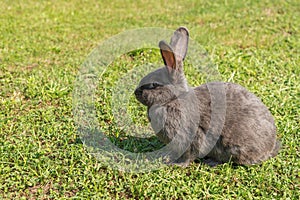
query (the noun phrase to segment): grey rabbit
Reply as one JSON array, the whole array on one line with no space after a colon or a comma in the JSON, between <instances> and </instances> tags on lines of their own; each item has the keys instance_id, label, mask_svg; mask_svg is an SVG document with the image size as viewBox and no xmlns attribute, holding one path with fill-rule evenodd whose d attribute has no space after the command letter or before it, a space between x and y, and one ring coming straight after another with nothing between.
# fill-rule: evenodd
<instances>
[{"instance_id":1,"label":"grey rabbit","mask_svg":"<svg viewBox=\"0 0 300 200\"><path fill-rule=\"evenodd\" d=\"M184 27L180 27L174 32L169 45L164 41L159 41L159 46L165 66L160 68L144 77L140 82L134 93L138 101L148 107L148 118L159 140L168 145L177 138L171 150L176 156L168 163L183 166L187 166L196 159L204 157L218 164L230 161L237 164L244 165L259 164L268 159L277 155L280 148L280 143L276 138L276 128L273 117L267 107L263 104L259 98L241 86L233 83L223 82L217 82L207 83L194 88L189 86L185 77L183 69L183 62L187 53L189 34L188 30ZM215 128L210 126L212 115L212 98L209 87L218 88L224 88L225 107L224 116L220 115L220 123L223 119L223 126ZM209 140L207 136L216 134L218 137L214 140ZM206 154L203 148L206 144ZM211 148L208 147L212 144Z\"/></svg>"}]
</instances>

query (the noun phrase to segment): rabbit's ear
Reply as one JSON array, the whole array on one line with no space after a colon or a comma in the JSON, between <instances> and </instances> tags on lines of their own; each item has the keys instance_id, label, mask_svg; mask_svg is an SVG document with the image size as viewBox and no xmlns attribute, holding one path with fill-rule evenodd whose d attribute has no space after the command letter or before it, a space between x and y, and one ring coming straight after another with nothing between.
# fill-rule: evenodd
<instances>
[{"instance_id":1,"label":"rabbit's ear","mask_svg":"<svg viewBox=\"0 0 300 200\"><path fill-rule=\"evenodd\" d=\"M167 68L169 72L171 72L176 69L176 61L175 56L171 47L164 41L160 41L159 44L159 46L164 63Z\"/></svg>"},{"instance_id":2,"label":"rabbit's ear","mask_svg":"<svg viewBox=\"0 0 300 200\"><path fill-rule=\"evenodd\" d=\"M180 62L184 60L187 53L189 37L189 31L184 27L179 27L174 33L171 39L171 40L170 44L173 49L176 56L176 59Z\"/></svg>"}]
</instances>

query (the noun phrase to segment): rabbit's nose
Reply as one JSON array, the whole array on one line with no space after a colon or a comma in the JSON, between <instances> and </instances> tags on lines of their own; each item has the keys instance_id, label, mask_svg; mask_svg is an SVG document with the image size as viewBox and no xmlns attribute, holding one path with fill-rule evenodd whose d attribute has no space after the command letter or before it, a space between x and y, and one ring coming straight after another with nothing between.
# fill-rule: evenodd
<instances>
[{"instance_id":1,"label":"rabbit's nose","mask_svg":"<svg viewBox=\"0 0 300 200\"><path fill-rule=\"evenodd\" d=\"M134 92L135 95L138 96L142 94L142 89L141 88L137 88Z\"/></svg>"}]
</instances>

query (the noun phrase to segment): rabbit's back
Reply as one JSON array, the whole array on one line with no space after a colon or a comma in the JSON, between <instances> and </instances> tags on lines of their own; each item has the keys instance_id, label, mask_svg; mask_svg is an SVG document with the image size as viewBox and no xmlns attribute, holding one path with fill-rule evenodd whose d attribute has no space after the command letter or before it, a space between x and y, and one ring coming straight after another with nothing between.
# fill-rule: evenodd
<instances>
[{"instance_id":1,"label":"rabbit's back","mask_svg":"<svg viewBox=\"0 0 300 200\"><path fill-rule=\"evenodd\" d=\"M210 114L213 108L211 106L211 95L209 91L209 86L214 87L222 86L225 90L226 98L224 99L226 108L225 121L219 140L208 156L214 158L219 161L225 162L230 159L239 164L253 164L262 162L272 156L276 155L279 148L279 144L276 140L276 127L272 116L268 109L259 98L241 86L236 84L230 83L215 82L213 83L208 83L195 88L195 92L199 100L200 126L202 130L207 131L209 127L211 118Z\"/></svg>"}]
</instances>

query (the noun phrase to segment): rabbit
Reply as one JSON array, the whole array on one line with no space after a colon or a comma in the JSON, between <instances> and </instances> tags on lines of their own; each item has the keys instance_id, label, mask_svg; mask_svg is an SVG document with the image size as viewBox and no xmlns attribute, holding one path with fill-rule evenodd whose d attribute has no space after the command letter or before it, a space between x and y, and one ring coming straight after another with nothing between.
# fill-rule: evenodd
<instances>
[{"instance_id":1,"label":"rabbit","mask_svg":"<svg viewBox=\"0 0 300 200\"><path fill-rule=\"evenodd\" d=\"M198 158L202 158L210 160L214 163L213 165L231 162L240 165L247 165L260 164L268 159L277 155L280 148L280 143L276 138L276 128L274 120L270 112L260 99L243 87L234 83L224 82L213 82L204 84L197 87L190 87L187 82L183 69L183 62L187 53L189 37L189 31L184 27L180 27L174 32L169 45L164 41L159 41L159 46L162 58L165 66L158 69L145 76L140 82L134 93L137 100L147 107L147 112L148 118L159 140L167 145L172 142L171 154L174 153L173 160L165 161L169 164L173 164L185 167ZM223 126L218 128L210 127L213 105L209 87L224 89L225 106L223 106L224 110L224 116L220 115L220 123L223 119ZM209 135L217 135L218 137L213 140L208 139ZM208 146L212 144L211 148L206 148L206 152L204 156L203 146ZM207 164L211 164L209 160Z\"/></svg>"}]
</instances>

